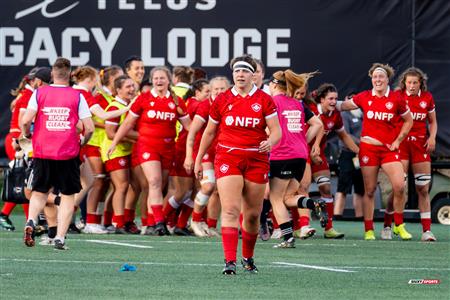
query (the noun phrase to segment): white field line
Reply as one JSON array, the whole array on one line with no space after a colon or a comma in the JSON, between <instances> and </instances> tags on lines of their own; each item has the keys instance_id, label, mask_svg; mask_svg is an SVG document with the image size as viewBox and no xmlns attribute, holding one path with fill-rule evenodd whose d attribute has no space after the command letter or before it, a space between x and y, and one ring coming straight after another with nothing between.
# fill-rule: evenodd
<instances>
[{"instance_id":1,"label":"white field line","mask_svg":"<svg viewBox=\"0 0 450 300\"><path fill-rule=\"evenodd\" d=\"M354 271L342 269L327 267L312 265L308 265L295 263L277 262L273 262L273 264L279 265L283 265L297 267L313 269L320 270L336 272L349 273L357 272L358 271Z\"/></svg>"},{"instance_id":2,"label":"white field line","mask_svg":"<svg viewBox=\"0 0 450 300\"><path fill-rule=\"evenodd\" d=\"M148 246L132 244L128 243L119 242L104 240L83 240L87 242L96 243L105 244L122 246L138 248L144 248L149 249L153 248L152 246Z\"/></svg>"},{"instance_id":3,"label":"white field line","mask_svg":"<svg viewBox=\"0 0 450 300\"><path fill-rule=\"evenodd\" d=\"M422 267L401 267L379 266L329 266L325 268L329 268L334 269L341 268L348 272L352 272L354 271L349 271L344 269L354 269L377 270L411 270L416 271L414 270L420 271L424 270L429 271L450 271L450 268L444 268ZM280 262L273 262L273 264L275 264L281 267L308 267L311 265L306 265L294 263Z\"/></svg>"}]
</instances>

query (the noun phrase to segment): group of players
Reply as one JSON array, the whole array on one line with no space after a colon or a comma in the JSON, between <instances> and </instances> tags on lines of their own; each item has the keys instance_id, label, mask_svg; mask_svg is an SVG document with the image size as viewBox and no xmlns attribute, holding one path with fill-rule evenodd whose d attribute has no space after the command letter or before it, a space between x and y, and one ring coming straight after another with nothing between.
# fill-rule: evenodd
<instances>
[{"instance_id":1,"label":"group of players","mask_svg":"<svg viewBox=\"0 0 450 300\"><path fill-rule=\"evenodd\" d=\"M433 98L427 90L426 75L417 68L406 69L399 77L398 89L391 91L389 84L395 73L389 65L376 63L369 70L373 88L355 95L345 101L338 101L338 92L334 84L322 84L312 93L308 93L308 80L317 73L297 74L290 70L278 71L264 84L264 64L246 54L231 60L233 84L225 77L215 77L208 81L204 72L186 67L154 67L146 80L143 60L134 56L125 61L124 69L115 65L99 71L89 66L80 67L72 72L73 87L85 98L95 124L94 134L80 150L82 190L77 194L75 212L82 199L86 197L86 218L83 232L94 234L115 233L120 234L175 235L222 236L225 260L224 274L236 274L236 256L239 234L242 240L242 265L247 272L258 272L253 260L253 253L258 233L263 241L270 238L267 222L269 213L282 238L276 248L295 248L295 237L308 238L316 233L309 223L311 209L317 214L324 229L324 238L341 238L345 235L333 228L334 199L331 190L329 167L324 153L327 135L334 130L350 151L358 154L364 185L363 199L365 240L375 240L373 221L374 200L378 171L382 167L392 184L393 196L385 217L382 239L392 239L392 232L404 240L412 239L403 222L405 174L411 164L414 174L423 229L422 241L436 241L432 233L428 189L431 177L430 154L434 149L437 126ZM5 142L9 158L13 159L21 149L17 141L21 135L21 119L35 90L51 82L50 68L41 67L33 70L23 78L11 107L13 112L10 131ZM49 230L48 237L42 243L51 244L57 230L56 210L61 201L61 192L56 188L49 191L45 213ZM344 128L340 111L361 109L363 113L363 127L359 144L354 141ZM6 202L0 216L1 227L15 229L8 217L14 207L14 203ZM307 196L312 179L317 183L322 198L314 200ZM141 228L135 224L135 210L140 203ZM216 229L221 210L221 231ZM24 204L26 216L29 208ZM79 134L83 138L82 125Z\"/></svg>"}]
</instances>

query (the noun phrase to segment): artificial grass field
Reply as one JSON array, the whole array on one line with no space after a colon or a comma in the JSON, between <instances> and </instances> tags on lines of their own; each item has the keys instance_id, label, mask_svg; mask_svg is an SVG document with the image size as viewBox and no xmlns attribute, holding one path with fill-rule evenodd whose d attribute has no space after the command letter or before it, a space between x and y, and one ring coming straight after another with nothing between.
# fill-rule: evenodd
<instances>
[{"instance_id":1,"label":"artificial grass field","mask_svg":"<svg viewBox=\"0 0 450 300\"><path fill-rule=\"evenodd\" d=\"M69 251L56 251L50 246L37 245L33 248L27 248L22 241L22 231L23 215L13 215L12 219L17 228L15 232L0 231L0 299L408 299L450 299L450 231L448 226L433 224L432 229L439 241L435 243L419 242L421 227L419 223L406 224L413 237L413 241L401 241L395 237L392 241L362 241L362 222L335 222L335 228L346 233L345 240L325 240L322 236L322 230L318 229L316 236L307 240L296 240L296 249L273 249L276 240L264 242L258 240L255 253L255 259L259 274L245 274L238 263L238 273L235 277L222 275L223 257L220 240L213 238L204 239L193 237L158 237L123 235L69 235L67 241ZM409 279L440 279L440 285L416 285L408 284ZM125 263L136 266L136 272L119 272L120 267ZM382 226L379 222L376 226L377 239ZM315 229L320 227L314 222ZM123 243L114 245L109 242Z\"/></svg>"}]
</instances>

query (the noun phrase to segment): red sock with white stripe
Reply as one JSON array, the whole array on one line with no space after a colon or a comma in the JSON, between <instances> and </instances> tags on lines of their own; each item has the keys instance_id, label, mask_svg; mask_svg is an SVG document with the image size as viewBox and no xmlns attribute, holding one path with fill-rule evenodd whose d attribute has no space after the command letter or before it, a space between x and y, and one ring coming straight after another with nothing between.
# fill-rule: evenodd
<instances>
[{"instance_id":1,"label":"red sock with white stripe","mask_svg":"<svg viewBox=\"0 0 450 300\"><path fill-rule=\"evenodd\" d=\"M423 212L421 213L420 214L421 222L423 230L423 232L430 231L431 231L431 213L429 212Z\"/></svg>"},{"instance_id":2,"label":"red sock with white stripe","mask_svg":"<svg viewBox=\"0 0 450 300\"><path fill-rule=\"evenodd\" d=\"M230 227L222 227L221 232L222 230L222 241L224 253L225 258L226 262L232 261L236 262L237 251L238 241L239 237L238 228Z\"/></svg>"},{"instance_id":3,"label":"red sock with white stripe","mask_svg":"<svg viewBox=\"0 0 450 300\"><path fill-rule=\"evenodd\" d=\"M252 258L254 254L254 250L256 242L258 235L258 233L250 233L241 228L242 248L242 257L248 259L248 258Z\"/></svg>"}]
</instances>

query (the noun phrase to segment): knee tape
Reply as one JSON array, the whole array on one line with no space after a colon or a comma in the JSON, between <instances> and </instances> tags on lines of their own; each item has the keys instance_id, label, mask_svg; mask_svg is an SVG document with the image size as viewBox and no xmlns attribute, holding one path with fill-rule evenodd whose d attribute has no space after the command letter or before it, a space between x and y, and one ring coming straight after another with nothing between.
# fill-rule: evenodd
<instances>
[{"instance_id":1,"label":"knee tape","mask_svg":"<svg viewBox=\"0 0 450 300\"><path fill-rule=\"evenodd\" d=\"M326 184L330 184L330 178L326 176L320 176L315 179L316 184L319 186Z\"/></svg>"},{"instance_id":2,"label":"knee tape","mask_svg":"<svg viewBox=\"0 0 450 300\"><path fill-rule=\"evenodd\" d=\"M415 185L420 186L424 186L430 183L431 181L431 175L429 174L415 174L414 179L415 177Z\"/></svg>"},{"instance_id":3,"label":"knee tape","mask_svg":"<svg viewBox=\"0 0 450 300\"><path fill-rule=\"evenodd\" d=\"M215 184L216 180L215 178L215 174L213 169L208 169L210 170L204 170L203 173L203 177L201 181L200 180L200 184L211 183L211 184Z\"/></svg>"},{"instance_id":4,"label":"knee tape","mask_svg":"<svg viewBox=\"0 0 450 300\"><path fill-rule=\"evenodd\" d=\"M93 174L93 178L96 179L102 179L106 178L106 174Z\"/></svg>"},{"instance_id":5,"label":"knee tape","mask_svg":"<svg viewBox=\"0 0 450 300\"><path fill-rule=\"evenodd\" d=\"M205 206L208 202L210 196L208 195L203 194L201 191L199 191L196 196L195 199L195 203L201 206Z\"/></svg>"}]
</instances>

